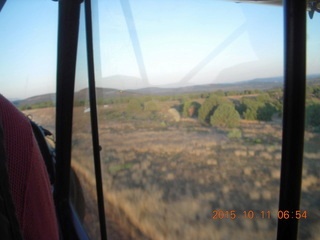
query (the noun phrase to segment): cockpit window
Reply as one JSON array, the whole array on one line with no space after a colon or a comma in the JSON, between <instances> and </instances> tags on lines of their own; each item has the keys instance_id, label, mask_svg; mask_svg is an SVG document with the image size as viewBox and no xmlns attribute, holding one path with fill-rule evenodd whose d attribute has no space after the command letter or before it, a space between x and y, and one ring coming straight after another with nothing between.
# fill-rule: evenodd
<instances>
[{"instance_id":1,"label":"cockpit window","mask_svg":"<svg viewBox=\"0 0 320 240\"><path fill-rule=\"evenodd\" d=\"M320 89L319 75L320 63L316 56L320 51L319 31L317 30L317 26L319 26L320 20L319 14L315 14L312 19L308 18L307 23L307 78L306 101L305 124L304 162L302 178L301 199L300 207L302 211L295 212L295 215L300 218L300 213L307 215L307 221L304 220L299 222L299 235L300 239L318 239L319 235L320 213L316 203L320 201L320 176L319 172L320 164L319 166L320 153L318 148L319 142L319 125L320 127L319 117L315 117L320 111L320 96L318 93L318 89Z\"/></svg>"},{"instance_id":2,"label":"cockpit window","mask_svg":"<svg viewBox=\"0 0 320 240\"><path fill-rule=\"evenodd\" d=\"M119 0L108 4L102 1L94 1L96 74L98 87L101 152L105 169L106 201L111 209L119 209L118 219L129 219L130 224L124 225L127 232L162 239L195 239L275 238L278 218L287 217L286 212L278 212L282 131L283 83L283 9L278 6L272 6L213 1L161 2ZM316 239L317 233L314 226L318 224L315 201L319 200L318 187L319 174L304 169L304 203L301 207L301 221L300 238ZM315 60L310 60L308 66L308 81L312 78L319 84L319 68ZM316 161L305 157L305 169L320 169ZM309 49L309 59L315 59L316 55ZM309 208L313 213L313 217L306 216ZM317 144L317 138L313 137L310 144ZM318 43L313 37L313 46Z\"/></svg>"},{"instance_id":3,"label":"cockpit window","mask_svg":"<svg viewBox=\"0 0 320 240\"><path fill-rule=\"evenodd\" d=\"M284 56L283 7L222 1L187 0L183 1L140 1L120 0L110 1L92 0L94 57L99 131L108 234L113 239L276 239L277 219L285 219L289 216L299 218L299 239L319 239L319 205L320 197L319 172L320 80L318 54L319 50L319 13L308 20L307 44L307 74L305 146L302 185L301 208L291 215L284 210L278 211L281 161ZM34 120L54 132L54 107L56 79L57 32L58 3L51 1L7 1L0 13L0 74L1 94L13 101L24 112L33 116ZM90 121L90 112L84 14L84 7L82 3L73 114L72 165L70 198L91 239L99 239L99 227L96 200Z\"/></svg>"},{"instance_id":4,"label":"cockpit window","mask_svg":"<svg viewBox=\"0 0 320 240\"><path fill-rule=\"evenodd\" d=\"M283 22L282 9L278 7L260 6L211 1L190 1L186 2L166 1L160 4L154 1L133 2L122 0L108 4L102 1L94 1L95 36L96 50L95 54L100 132L101 151L104 167L104 183L107 190L105 198L109 208L119 212L116 219L128 219L128 223L123 225L124 231L130 233L137 239L142 236L163 239L197 239L274 238L276 234L278 200L280 176L283 67Z\"/></svg>"}]
</instances>

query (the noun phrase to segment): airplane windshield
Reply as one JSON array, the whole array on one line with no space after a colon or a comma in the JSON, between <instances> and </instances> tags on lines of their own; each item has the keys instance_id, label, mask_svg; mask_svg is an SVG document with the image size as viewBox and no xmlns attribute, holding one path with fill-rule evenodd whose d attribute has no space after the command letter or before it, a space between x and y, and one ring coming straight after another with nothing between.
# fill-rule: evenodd
<instances>
[{"instance_id":1,"label":"airplane windshield","mask_svg":"<svg viewBox=\"0 0 320 240\"><path fill-rule=\"evenodd\" d=\"M99 132L108 239L276 239L278 219L289 216L285 211L278 211L279 199L282 133L284 52L283 23L283 7L260 4L236 3L232 1L187 0L183 1L142 1L119 0L112 1L92 0L93 38ZM0 13L0 68L1 94L13 101L22 111L33 116L36 121L54 132L56 72L58 3L51 1L7 1ZM79 217L91 239L99 239L99 222L96 198L90 123L90 108L84 15L84 7L82 2L78 47L73 116L72 166L77 176L71 177L76 186L71 192ZM318 147L320 142L320 67L318 54L320 50L320 15L316 13L312 18L307 20L307 84L305 146L302 184L301 209L294 215L299 218L299 239L319 239L320 165L320 152Z\"/></svg>"},{"instance_id":2,"label":"airplane windshield","mask_svg":"<svg viewBox=\"0 0 320 240\"><path fill-rule=\"evenodd\" d=\"M162 239L274 239L276 234L281 152L281 126L283 54L283 43L282 8L213 1L165 1L160 4L155 1L142 1L136 2L123 0L110 3L94 1L95 37L98 92L101 103L99 107L100 139L102 147L107 208L117 209L122 213L118 218L128 218L131 224L125 225L126 232L141 234L147 238Z\"/></svg>"}]
</instances>

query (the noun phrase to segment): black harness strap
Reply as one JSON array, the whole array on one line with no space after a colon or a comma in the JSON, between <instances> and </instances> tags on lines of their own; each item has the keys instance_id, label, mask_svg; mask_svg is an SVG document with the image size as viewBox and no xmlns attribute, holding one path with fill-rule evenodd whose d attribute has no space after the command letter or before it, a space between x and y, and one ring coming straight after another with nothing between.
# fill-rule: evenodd
<instances>
[{"instance_id":1,"label":"black harness strap","mask_svg":"<svg viewBox=\"0 0 320 240\"><path fill-rule=\"evenodd\" d=\"M6 155L4 145L4 138L3 129L0 123L0 233L1 239L16 240L22 240L22 237L19 224L16 216L13 202L10 191L9 180L6 162Z\"/></svg>"},{"instance_id":2,"label":"black harness strap","mask_svg":"<svg viewBox=\"0 0 320 240\"><path fill-rule=\"evenodd\" d=\"M47 171L49 176L50 182L53 185L55 182L55 156L54 149L50 150L50 147L46 141L46 136L52 136L51 132L42 127L38 125L34 122L30 121L33 131L35 137L39 146L42 156L45 162Z\"/></svg>"}]
</instances>

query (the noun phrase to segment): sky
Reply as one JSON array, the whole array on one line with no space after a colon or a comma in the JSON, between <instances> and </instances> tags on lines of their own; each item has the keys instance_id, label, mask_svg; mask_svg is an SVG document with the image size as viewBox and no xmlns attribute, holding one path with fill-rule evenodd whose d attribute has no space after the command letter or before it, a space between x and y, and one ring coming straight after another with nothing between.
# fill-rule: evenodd
<instances>
[{"instance_id":1,"label":"sky","mask_svg":"<svg viewBox=\"0 0 320 240\"><path fill-rule=\"evenodd\" d=\"M195 0L111 0L93 1L94 16L94 40L97 86L122 89L139 88L149 86L180 86L213 83L227 83L283 75L283 11L281 7L256 4L240 4L225 1ZM25 98L40 94L55 92L58 13L58 3L53 1L33 0L26 1L18 0L8 0L0 13L0 76L1 94L9 98ZM320 65L318 55L320 48L320 33L319 29L320 15L316 13L312 21L308 20L307 42L308 46L308 74L319 73ZM82 19L80 29L76 90L87 87L84 24ZM113 76L126 76L125 81Z\"/></svg>"},{"instance_id":2,"label":"sky","mask_svg":"<svg viewBox=\"0 0 320 240\"><path fill-rule=\"evenodd\" d=\"M177 84L175 85L221 82L233 82L253 78L257 76L282 75L282 54L283 50L282 27L282 8L268 6L263 8L253 5L216 1L166 1L161 1L161 6L153 1L140 1L130 4L140 45L147 76L147 82L152 85ZM100 35L109 33L108 37L100 42L101 62L102 66L102 75L106 77L110 75L127 75L142 78L128 32L128 28L123 13L123 8L120 1L113 1L113 5L103 2L99 3ZM122 88L131 87L128 82ZM275 36L272 40L269 36ZM268 65L268 71L264 65Z\"/></svg>"}]
</instances>

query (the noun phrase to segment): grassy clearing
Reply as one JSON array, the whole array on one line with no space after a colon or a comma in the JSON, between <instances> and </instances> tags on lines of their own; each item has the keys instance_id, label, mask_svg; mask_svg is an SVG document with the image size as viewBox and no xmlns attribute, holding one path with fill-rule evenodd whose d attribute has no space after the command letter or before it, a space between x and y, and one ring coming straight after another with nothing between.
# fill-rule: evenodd
<instances>
[{"instance_id":1,"label":"grassy clearing","mask_svg":"<svg viewBox=\"0 0 320 240\"><path fill-rule=\"evenodd\" d=\"M181 119L177 122L168 111L172 105L165 101L159 104L158 118L153 119L147 114L142 116L122 115L125 105L118 109L99 109L100 143L102 147L101 155L107 208L111 209L118 225L124 226L125 231L134 239L275 239L280 175L281 145L281 125L274 122L266 123L254 121L241 121L240 126L231 132L226 130L205 126L192 119ZM301 239L319 239L317 227L320 219L317 210L320 199L320 185L319 181L320 153L318 149L320 138L317 133L307 133L302 189L302 198L301 207L309 212L308 220L301 223ZM90 194L87 199L94 199L94 181L89 116L84 113L82 108L76 108L75 113L73 152L74 165L80 174L85 188ZM235 220L225 219L212 220L212 212L215 208L225 211L236 210L240 218ZM87 229L98 229L94 220L95 212L89 211L86 220ZM251 210L256 213L256 219L243 219L243 212ZM271 211L271 219L260 219L260 211Z\"/></svg>"}]
</instances>

